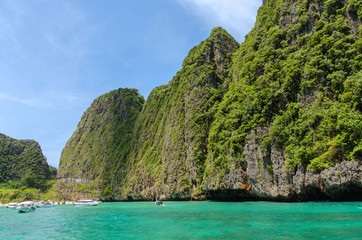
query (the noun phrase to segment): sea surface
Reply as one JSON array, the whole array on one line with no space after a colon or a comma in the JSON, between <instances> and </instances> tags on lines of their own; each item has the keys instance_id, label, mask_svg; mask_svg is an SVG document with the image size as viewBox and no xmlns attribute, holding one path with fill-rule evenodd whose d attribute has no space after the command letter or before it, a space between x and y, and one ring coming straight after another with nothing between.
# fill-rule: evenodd
<instances>
[{"instance_id":1,"label":"sea surface","mask_svg":"<svg viewBox=\"0 0 362 240\"><path fill-rule=\"evenodd\" d=\"M103 203L95 207L75 207L71 205L62 205L49 208L40 208L30 213L20 214L15 210L11 210L4 207L0 207L0 239L120 239L329 239L362 239L362 202L317 202L295 203L255 202L244 202L232 203L208 201L202 202L189 201L191 202L165 202L165 206L158 206L151 202Z\"/></svg>"}]
</instances>

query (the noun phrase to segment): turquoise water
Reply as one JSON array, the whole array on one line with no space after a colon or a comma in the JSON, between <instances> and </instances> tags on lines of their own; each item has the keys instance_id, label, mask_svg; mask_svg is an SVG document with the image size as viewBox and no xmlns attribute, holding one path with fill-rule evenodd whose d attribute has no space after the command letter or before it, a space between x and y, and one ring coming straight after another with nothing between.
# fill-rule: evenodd
<instances>
[{"instance_id":1,"label":"turquoise water","mask_svg":"<svg viewBox=\"0 0 362 240\"><path fill-rule=\"evenodd\" d=\"M4 207L0 208L0 239L362 239L362 202L346 202L342 203L320 202L295 203L253 202L230 203L206 201L208 202L165 202L165 206L157 206L150 202L114 203L103 203L96 207L76 207L69 205L63 205L50 208L41 208L31 213L19 214L15 210L11 210Z\"/></svg>"}]
</instances>

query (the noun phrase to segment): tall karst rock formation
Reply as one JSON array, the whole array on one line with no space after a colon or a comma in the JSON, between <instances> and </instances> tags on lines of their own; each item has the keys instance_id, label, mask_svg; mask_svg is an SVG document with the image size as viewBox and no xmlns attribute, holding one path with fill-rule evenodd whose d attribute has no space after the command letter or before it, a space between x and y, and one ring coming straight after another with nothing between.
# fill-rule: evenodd
<instances>
[{"instance_id":1,"label":"tall karst rock formation","mask_svg":"<svg viewBox=\"0 0 362 240\"><path fill-rule=\"evenodd\" d=\"M182 68L169 84L158 87L153 90L144 104L141 97L127 88L115 91L129 93L135 98L126 105L119 104L129 98L123 94L114 95L110 93L97 99L83 116L78 128L63 150L58 175L58 193L65 198L93 197L111 200L150 200L160 196L167 199L213 199L234 200L263 199L288 201L324 199L339 200L361 200L362 168L362 26L362 2L354 0L298 0L265 0L258 12L256 25L240 45L223 29L215 28L207 39L191 50L185 59Z\"/></svg>"},{"instance_id":2,"label":"tall karst rock formation","mask_svg":"<svg viewBox=\"0 0 362 240\"><path fill-rule=\"evenodd\" d=\"M147 100L142 112L139 117L135 131L133 144L134 148L130 160L129 171L122 192L122 198L129 197L139 199L151 199L161 195L166 195L176 199L189 199L202 182L204 171L204 164L208 149L208 138L210 126L214 118L217 104L222 100L230 82L231 55L238 49L239 45L226 31L220 28L215 28L208 39L204 41L190 51L189 55L184 60L182 68L173 79L170 84L159 87L153 90Z\"/></svg>"},{"instance_id":3,"label":"tall karst rock formation","mask_svg":"<svg viewBox=\"0 0 362 240\"><path fill-rule=\"evenodd\" d=\"M218 108L215 120L212 124L209 139L209 152L202 189L209 192L212 198L239 199L278 199L282 200L333 199L361 199L361 185L362 181L361 168L362 131L361 78L362 59L361 24L362 14L360 1L314 1L310 0L298 1L283 1L265 1L259 10L255 27L248 35L235 55L233 67L233 81Z\"/></svg>"},{"instance_id":4,"label":"tall karst rock formation","mask_svg":"<svg viewBox=\"0 0 362 240\"><path fill-rule=\"evenodd\" d=\"M145 99L140 95L136 89L119 89L110 92L99 97L95 100L83 115L78 125L77 129L67 143L62 152L57 177L56 189L60 197L67 199L71 199L80 197L99 196L113 197L113 191L119 187L120 180L125 174L125 164L129 156L131 147L132 133L135 121L142 108Z\"/></svg>"}]
</instances>

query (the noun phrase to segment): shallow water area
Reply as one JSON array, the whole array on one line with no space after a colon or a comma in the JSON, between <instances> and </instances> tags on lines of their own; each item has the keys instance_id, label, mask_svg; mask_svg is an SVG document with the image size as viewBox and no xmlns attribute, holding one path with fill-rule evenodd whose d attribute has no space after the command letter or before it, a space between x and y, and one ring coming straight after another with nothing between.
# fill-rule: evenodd
<instances>
[{"instance_id":1,"label":"shallow water area","mask_svg":"<svg viewBox=\"0 0 362 240\"><path fill-rule=\"evenodd\" d=\"M137 202L103 203L95 207L75 207L71 205L62 205L50 208L40 208L33 212L24 214L19 214L15 211L4 207L0 208L0 239L362 239L362 202L317 202L295 203L255 202L243 202L233 203L206 201L204 202L165 202L165 206L158 206L151 202Z\"/></svg>"}]
</instances>

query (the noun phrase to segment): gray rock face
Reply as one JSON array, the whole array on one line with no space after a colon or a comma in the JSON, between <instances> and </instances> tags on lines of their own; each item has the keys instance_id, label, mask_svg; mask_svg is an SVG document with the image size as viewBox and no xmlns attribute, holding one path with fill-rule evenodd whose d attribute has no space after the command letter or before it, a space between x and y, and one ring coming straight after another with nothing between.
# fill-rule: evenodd
<instances>
[{"instance_id":1,"label":"gray rock face","mask_svg":"<svg viewBox=\"0 0 362 240\"><path fill-rule=\"evenodd\" d=\"M288 201L332 200L338 201L349 200L356 200L360 201L362 198L362 166L361 161L345 161L335 166L318 173L299 167L295 173L287 171L285 167L286 160L282 151L272 145L270 149L265 149L256 141L267 132L267 129L260 129L257 131L251 131L248 137L248 141L244 148L244 157L243 162L247 168L239 167L234 169L224 177L222 185L217 187L211 185L205 184L204 190L208 192L210 198L225 200L265 200Z\"/></svg>"},{"instance_id":2,"label":"gray rock face","mask_svg":"<svg viewBox=\"0 0 362 240\"><path fill-rule=\"evenodd\" d=\"M293 183L296 193L303 199L317 198L320 196L327 199L336 200L360 200L362 195L361 191L362 175L362 166L360 161L356 160L357 161L345 161L335 166L323 171L319 174L315 174L309 170L305 171L298 169L297 173L293 177Z\"/></svg>"}]
</instances>

